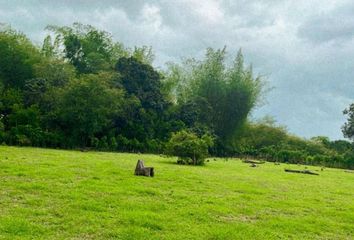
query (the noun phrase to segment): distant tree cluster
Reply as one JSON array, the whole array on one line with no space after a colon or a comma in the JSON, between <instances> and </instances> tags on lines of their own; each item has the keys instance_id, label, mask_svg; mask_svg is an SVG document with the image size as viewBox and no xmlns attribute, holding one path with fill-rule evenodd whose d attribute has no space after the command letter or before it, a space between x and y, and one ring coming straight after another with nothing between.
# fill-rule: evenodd
<instances>
[{"instance_id":1,"label":"distant tree cluster","mask_svg":"<svg viewBox=\"0 0 354 240\"><path fill-rule=\"evenodd\" d=\"M150 46L127 48L121 43L114 41L109 33L97 29L89 25L76 23L71 26L47 26L50 32L40 47L34 45L25 35L5 26L0 29L0 143L12 145L60 148L88 148L97 150L159 153L166 152L180 157L180 162L186 164L202 164L206 156L210 154L219 156L250 155L279 161L302 162L343 167L353 166L346 160L351 158L351 145L347 142L306 141L289 135L285 130L274 125L262 123L252 123L248 120L251 112L259 103L264 89L264 82L260 77L254 76L251 66L245 66L241 50L230 65L226 62L226 49L207 49L205 57L201 60L189 59L180 64L170 63L165 71L155 69L152 65L154 55Z\"/></svg>"},{"instance_id":2,"label":"distant tree cluster","mask_svg":"<svg viewBox=\"0 0 354 240\"><path fill-rule=\"evenodd\" d=\"M308 140L297 137L288 133L285 127L276 125L273 119L267 117L255 122L248 122L240 133L238 138L234 143L235 155L250 156L257 158L264 159L269 161L323 166L341 168L354 168L354 163L353 146L350 142L343 140L330 141L328 137L320 136L312 138Z\"/></svg>"}]
</instances>

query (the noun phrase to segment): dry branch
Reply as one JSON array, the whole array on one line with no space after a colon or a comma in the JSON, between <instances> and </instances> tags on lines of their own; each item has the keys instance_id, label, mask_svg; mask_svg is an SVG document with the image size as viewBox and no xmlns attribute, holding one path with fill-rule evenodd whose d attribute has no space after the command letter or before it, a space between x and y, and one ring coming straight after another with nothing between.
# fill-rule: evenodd
<instances>
[{"instance_id":1,"label":"dry branch","mask_svg":"<svg viewBox=\"0 0 354 240\"><path fill-rule=\"evenodd\" d=\"M258 164L263 164L266 162L264 161L250 160L246 160L248 159L242 161L245 163Z\"/></svg>"},{"instance_id":2,"label":"dry branch","mask_svg":"<svg viewBox=\"0 0 354 240\"><path fill-rule=\"evenodd\" d=\"M319 175L318 173L312 172L308 170L297 170L285 169L285 172L298 173L306 174L315 175Z\"/></svg>"}]
</instances>

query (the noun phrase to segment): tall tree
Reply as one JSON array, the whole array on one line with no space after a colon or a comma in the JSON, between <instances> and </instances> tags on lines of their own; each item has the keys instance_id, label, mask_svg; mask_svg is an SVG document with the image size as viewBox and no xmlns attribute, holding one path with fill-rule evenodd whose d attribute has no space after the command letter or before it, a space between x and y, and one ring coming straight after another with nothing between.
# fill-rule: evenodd
<instances>
[{"instance_id":1,"label":"tall tree","mask_svg":"<svg viewBox=\"0 0 354 240\"><path fill-rule=\"evenodd\" d=\"M26 36L19 32L15 31L8 27L0 29L0 80L2 80L5 87L7 88L11 87L15 88L22 89L25 83L25 80L33 77L33 65L40 60L40 55L39 51L30 41Z\"/></svg>"},{"instance_id":2,"label":"tall tree","mask_svg":"<svg viewBox=\"0 0 354 240\"><path fill-rule=\"evenodd\" d=\"M99 71L112 69L116 60L121 57L128 55L128 51L124 49L123 45L119 43L114 43L110 34L107 32L99 30L90 25L85 25L78 23L74 23L72 27L64 26L65 27L52 26L48 26L47 29L55 33L55 39L53 43L51 43L51 38L47 37L44 42L43 49L47 55L51 55L54 53L67 59L75 66L79 73L96 73Z\"/></svg>"},{"instance_id":3,"label":"tall tree","mask_svg":"<svg viewBox=\"0 0 354 240\"><path fill-rule=\"evenodd\" d=\"M162 87L160 74L156 71L149 65L141 62L136 59L137 58L131 57L128 58L124 57L119 59L116 65L116 69L121 76L122 83L128 94L136 96L140 100L143 107L149 109L153 109L157 111L162 111L166 103L161 90Z\"/></svg>"},{"instance_id":4,"label":"tall tree","mask_svg":"<svg viewBox=\"0 0 354 240\"><path fill-rule=\"evenodd\" d=\"M342 126L342 130L344 137L348 138L352 140L354 139L354 103L350 105L349 108L348 108L343 111L343 114L347 116L347 122Z\"/></svg>"},{"instance_id":5,"label":"tall tree","mask_svg":"<svg viewBox=\"0 0 354 240\"><path fill-rule=\"evenodd\" d=\"M108 130L112 127L114 117L121 109L123 96L122 91L111 86L111 75L102 73L97 75L92 74L86 75L74 80L63 89L58 102L56 112L56 118L52 120L57 122L62 132L65 132L68 138L73 141L71 144L74 146L88 146L92 138L96 136L96 134L103 134L103 131Z\"/></svg>"},{"instance_id":6,"label":"tall tree","mask_svg":"<svg viewBox=\"0 0 354 240\"><path fill-rule=\"evenodd\" d=\"M203 103L196 108L203 109L208 105L208 117L199 118L198 121L206 125L217 135L219 142L223 147L231 147L238 130L242 127L250 112L256 105L259 102L263 87L263 80L259 77L254 77L250 66L246 69L241 51L239 51L234 61L232 66L228 67L225 62L226 53L226 49L213 50L209 48L203 61L197 61L192 59L185 62L183 66L174 65L166 75L170 88L178 102L183 105L191 101L197 103Z\"/></svg>"}]
</instances>

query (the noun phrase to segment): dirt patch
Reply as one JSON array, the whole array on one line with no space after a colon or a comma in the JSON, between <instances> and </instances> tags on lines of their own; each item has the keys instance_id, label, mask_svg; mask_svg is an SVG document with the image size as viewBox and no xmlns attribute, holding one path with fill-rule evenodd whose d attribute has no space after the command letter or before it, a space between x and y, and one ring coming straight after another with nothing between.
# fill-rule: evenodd
<instances>
[{"instance_id":1,"label":"dirt patch","mask_svg":"<svg viewBox=\"0 0 354 240\"><path fill-rule=\"evenodd\" d=\"M257 221L258 219L258 217L257 216L239 215L236 216L232 215L227 215L223 216L219 216L218 219L219 221L224 222L238 222L253 223Z\"/></svg>"}]
</instances>

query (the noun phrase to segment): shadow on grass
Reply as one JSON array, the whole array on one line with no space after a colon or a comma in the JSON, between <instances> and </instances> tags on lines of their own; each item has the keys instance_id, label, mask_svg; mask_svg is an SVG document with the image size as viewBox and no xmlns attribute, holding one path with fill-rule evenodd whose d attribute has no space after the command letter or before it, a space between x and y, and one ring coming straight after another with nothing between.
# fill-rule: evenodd
<instances>
[{"instance_id":1,"label":"shadow on grass","mask_svg":"<svg viewBox=\"0 0 354 240\"><path fill-rule=\"evenodd\" d=\"M179 164L178 165L177 160L173 161L169 160L161 160L157 161L158 163L170 165L185 167L206 167L207 163L205 163L202 165L193 165L183 164Z\"/></svg>"},{"instance_id":2,"label":"shadow on grass","mask_svg":"<svg viewBox=\"0 0 354 240\"><path fill-rule=\"evenodd\" d=\"M160 159L162 160L158 160L157 162L163 164L175 165L179 165L181 164L177 164L177 160L175 161L164 159Z\"/></svg>"}]
</instances>

